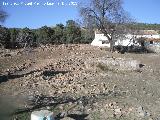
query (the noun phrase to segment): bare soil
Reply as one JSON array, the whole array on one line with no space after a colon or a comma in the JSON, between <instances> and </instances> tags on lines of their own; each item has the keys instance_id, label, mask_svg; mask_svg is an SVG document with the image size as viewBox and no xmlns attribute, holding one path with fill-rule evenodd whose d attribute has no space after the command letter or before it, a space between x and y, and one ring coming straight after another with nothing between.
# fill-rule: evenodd
<instances>
[{"instance_id":1,"label":"bare soil","mask_svg":"<svg viewBox=\"0 0 160 120\"><path fill-rule=\"evenodd\" d=\"M40 47L30 51L24 51L20 50L8 51L3 50L0 55L0 97L5 101L1 102L8 105L12 104L12 108L13 110L29 108L34 105L30 103L30 99L35 98L35 96L43 96L47 98L52 97L60 97L81 98L75 102L68 102L59 104L53 107L48 104L42 109L50 109L56 114L65 112L64 120L72 119L79 120L83 120L87 119L92 120L141 120L159 120L160 118L160 55L152 53L146 54L124 53L126 54L113 53L101 48L88 45L60 45L58 46L52 46ZM125 71L109 69L101 66L97 66L90 69L87 68L85 63L89 60L93 61L100 58L104 57L116 59L116 58L131 59L139 61L144 66L136 71L127 70Z\"/></svg>"}]
</instances>

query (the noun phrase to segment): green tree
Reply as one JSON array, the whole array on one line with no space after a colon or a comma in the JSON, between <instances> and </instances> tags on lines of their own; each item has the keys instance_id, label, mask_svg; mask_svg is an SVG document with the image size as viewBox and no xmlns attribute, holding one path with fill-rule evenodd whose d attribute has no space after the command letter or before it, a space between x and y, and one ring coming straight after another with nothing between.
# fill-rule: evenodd
<instances>
[{"instance_id":1,"label":"green tree","mask_svg":"<svg viewBox=\"0 0 160 120\"><path fill-rule=\"evenodd\" d=\"M10 34L9 29L4 27L0 26L0 46L5 46L3 47L8 48L10 43Z\"/></svg>"},{"instance_id":2,"label":"green tree","mask_svg":"<svg viewBox=\"0 0 160 120\"><path fill-rule=\"evenodd\" d=\"M66 37L64 33L64 30L65 28L63 24L57 24L54 29L55 31L55 35L53 39L54 39L55 43L56 44L60 44L65 43L66 39Z\"/></svg>"},{"instance_id":3,"label":"green tree","mask_svg":"<svg viewBox=\"0 0 160 120\"><path fill-rule=\"evenodd\" d=\"M42 27L36 31L37 40L39 43L46 44L54 42L53 38L54 34L54 29L51 28L46 26L44 26Z\"/></svg>"},{"instance_id":4,"label":"green tree","mask_svg":"<svg viewBox=\"0 0 160 120\"><path fill-rule=\"evenodd\" d=\"M78 22L77 24L76 22L72 20L68 20L66 23L65 33L66 37L67 43L80 43L81 41L81 29L79 25L78 26Z\"/></svg>"},{"instance_id":5,"label":"green tree","mask_svg":"<svg viewBox=\"0 0 160 120\"><path fill-rule=\"evenodd\" d=\"M21 47L25 47L23 48L28 47L29 47L33 46L36 40L36 36L35 36L34 32L31 32L33 31L28 28L24 28L20 30L17 36L16 41L20 46Z\"/></svg>"},{"instance_id":6,"label":"green tree","mask_svg":"<svg viewBox=\"0 0 160 120\"><path fill-rule=\"evenodd\" d=\"M17 38L19 33L19 29L13 28L11 28L9 29L10 33L10 48L14 48L13 49L18 47L18 43L16 41Z\"/></svg>"},{"instance_id":7,"label":"green tree","mask_svg":"<svg viewBox=\"0 0 160 120\"><path fill-rule=\"evenodd\" d=\"M81 28L81 43L86 44L88 44L92 42L94 38L94 31L90 30L91 29Z\"/></svg>"},{"instance_id":8,"label":"green tree","mask_svg":"<svg viewBox=\"0 0 160 120\"><path fill-rule=\"evenodd\" d=\"M0 10L0 22L4 22L6 20L7 16L8 16L6 12L1 9Z\"/></svg>"}]
</instances>

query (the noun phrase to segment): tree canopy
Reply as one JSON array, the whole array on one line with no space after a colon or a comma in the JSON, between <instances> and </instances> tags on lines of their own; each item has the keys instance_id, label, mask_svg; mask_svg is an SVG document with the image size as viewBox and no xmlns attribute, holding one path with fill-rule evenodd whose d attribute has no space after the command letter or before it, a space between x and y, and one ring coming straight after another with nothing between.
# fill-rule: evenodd
<instances>
[{"instance_id":1,"label":"tree canopy","mask_svg":"<svg viewBox=\"0 0 160 120\"><path fill-rule=\"evenodd\" d=\"M68 20L67 22L66 20L66 25L64 25L60 23L53 27L44 26L40 28L36 29L22 28L24 29L18 28L8 28L1 26L0 27L0 43L6 48L18 48L27 47L29 44L29 48L31 46L37 46L41 44L45 44L43 45L50 44L74 44L85 43L89 43L89 40L92 41L94 36L90 37L92 36L88 35L88 30L86 29L87 30L82 29L78 23L76 21L72 20ZM83 40L84 39L86 40Z\"/></svg>"},{"instance_id":2,"label":"tree canopy","mask_svg":"<svg viewBox=\"0 0 160 120\"><path fill-rule=\"evenodd\" d=\"M82 17L86 27L89 28L95 28L99 30L100 31L105 34L105 35L108 39L110 43L110 47L112 50L115 40L114 38L119 36L120 34L124 34L125 30L124 32L125 25L131 22L132 20L129 16L127 12L123 9L122 4L122 0L90 0L90 4L89 2L88 6L82 6L80 9L80 13Z\"/></svg>"},{"instance_id":3,"label":"tree canopy","mask_svg":"<svg viewBox=\"0 0 160 120\"><path fill-rule=\"evenodd\" d=\"M8 15L7 14L7 13L0 8L0 22L4 22L6 19Z\"/></svg>"}]
</instances>

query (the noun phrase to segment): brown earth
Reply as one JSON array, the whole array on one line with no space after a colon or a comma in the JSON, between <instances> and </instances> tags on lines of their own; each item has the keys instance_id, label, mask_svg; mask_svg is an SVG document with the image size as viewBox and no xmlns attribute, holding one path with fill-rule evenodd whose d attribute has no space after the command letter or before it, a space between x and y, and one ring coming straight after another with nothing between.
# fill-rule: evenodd
<instances>
[{"instance_id":1,"label":"brown earth","mask_svg":"<svg viewBox=\"0 0 160 120\"><path fill-rule=\"evenodd\" d=\"M0 94L1 98L9 99L8 102L13 105L15 109L20 108L26 108L31 106L29 103L29 99L36 96L55 97L69 96L72 98L82 98L75 102L69 102L58 105L54 108L48 105L47 109L52 109L56 113L65 112L69 116L62 119L66 120L72 118L82 120L86 119L93 120L115 120L119 119L126 120L138 120L142 119L147 120L160 120L160 77L159 79L160 71L160 55L156 54L142 54L128 53L122 54L109 52L105 49L88 45L60 45L58 46L48 46L35 49L31 51L24 51L20 50L8 51L3 50L0 54ZM135 70L119 70L116 63L111 70L109 66L104 66L98 63L88 68L88 64L92 63L98 59L102 59L103 58L110 58L114 60L120 58L126 60L135 60L143 66ZM75 106L67 112L66 111L73 106Z\"/></svg>"}]
</instances>

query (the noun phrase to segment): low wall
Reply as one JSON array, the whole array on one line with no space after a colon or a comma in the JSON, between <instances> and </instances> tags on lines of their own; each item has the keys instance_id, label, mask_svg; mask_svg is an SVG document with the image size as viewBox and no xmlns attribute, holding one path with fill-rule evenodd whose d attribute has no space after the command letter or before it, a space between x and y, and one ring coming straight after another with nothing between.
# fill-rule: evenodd
<instances>
[{"instance_id":1,"label":"low wall","mask_svg":"<svg viewBox=\"0 0 160 120\"><path fill-rule=\"evenodd\" d=\"M136 60L131 59L117 58L99 58L95 59L91 59L85 62L86 68L89 69L98 69L98 67L100 67L105 70L113 70L128 71L132 71L139 70L140 68L140 62Z\"/></svg>"},{"instance_id":2,"label":"low wall","mask_svg":"<svg viewBox=\"0 0 160 120\"><path fill-rule=\"evenodd\" d=\"M146 47L149 51L157 53L160 53L160 45L147 45Z\"/></svg>"}]
</instances>

